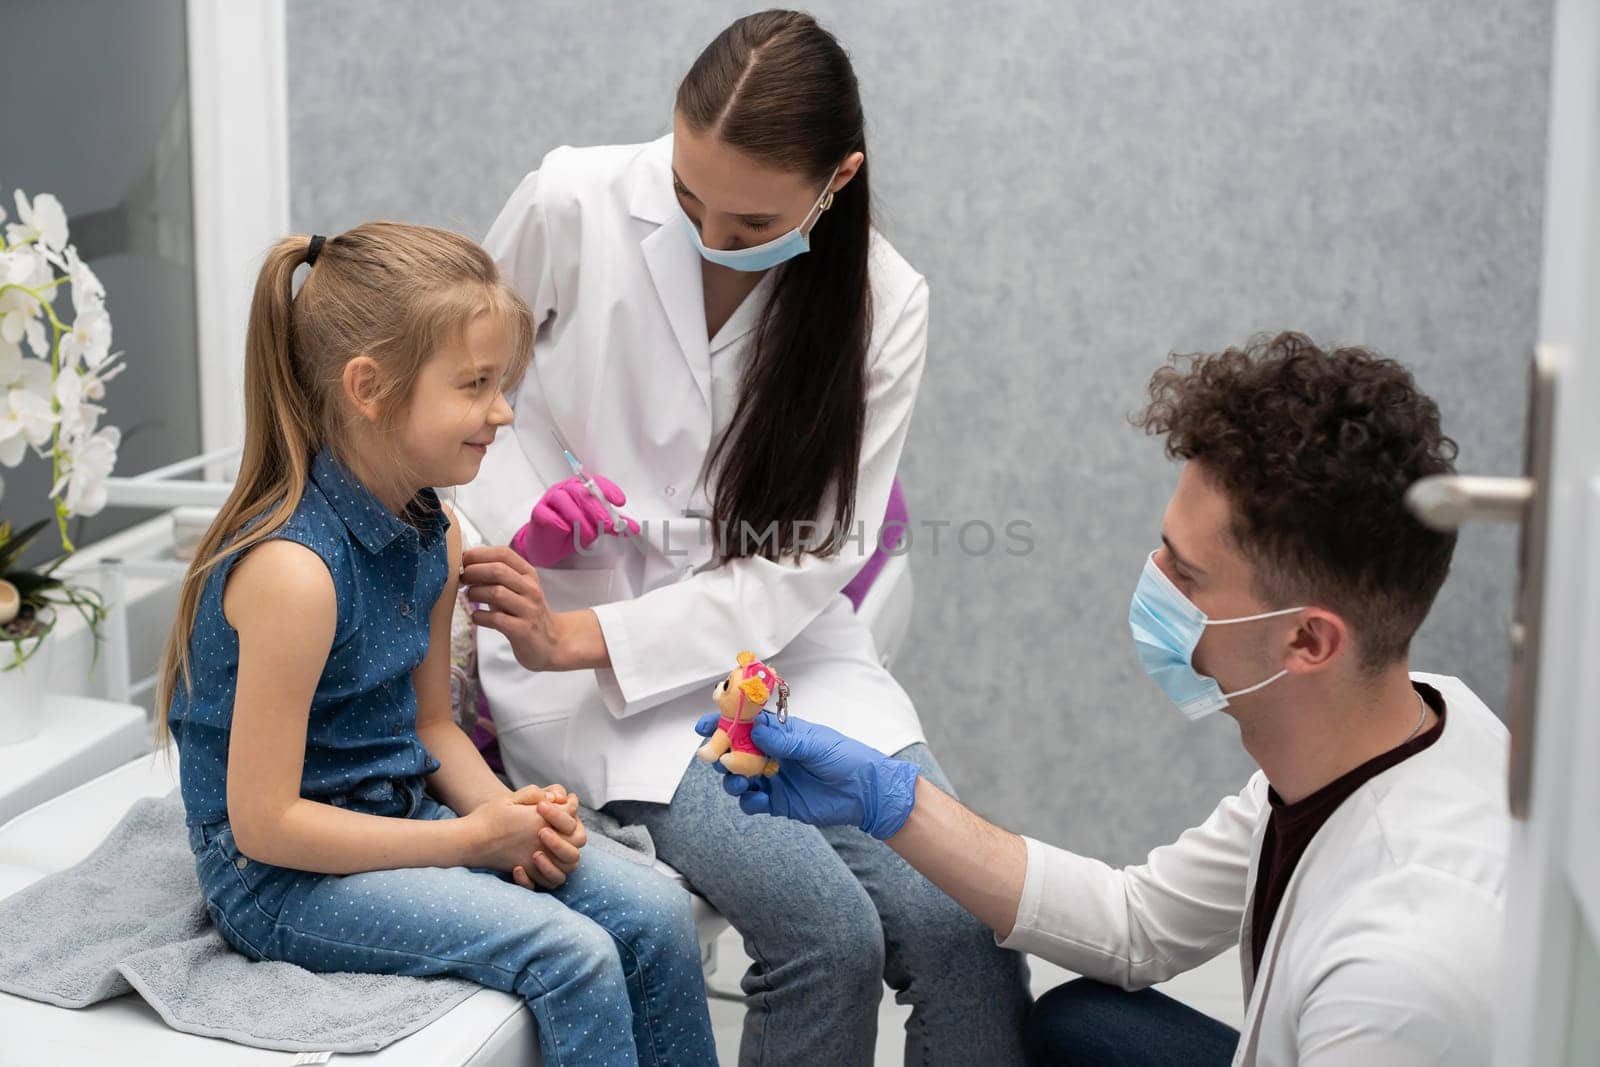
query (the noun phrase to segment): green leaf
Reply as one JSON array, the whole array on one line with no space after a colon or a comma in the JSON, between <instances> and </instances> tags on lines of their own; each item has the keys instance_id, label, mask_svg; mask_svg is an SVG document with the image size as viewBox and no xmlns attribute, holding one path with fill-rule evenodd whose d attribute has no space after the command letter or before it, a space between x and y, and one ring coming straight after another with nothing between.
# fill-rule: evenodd
<instances>
[{"instance_id":1,"label":"green leaf","mask_svg":"<svg viewBox=\"0 0 1600 1067\"><path fill-rule=\"evenodd\" d=\"M37 536L49 523L50 519L44 519L26 528L20 533L3 542L0 542L0 575L6 574L13 563L29 546Z\"/></svg>"},{"instance_id":2,"label":"green leaf","mask_svg":"<svg viewBox=\"0 0 1600 1067\"><path fill-rule=\"evenodd\" d=\"M61 579L47 575L31 572L18 572L11 575L8 579L17 590L20 597L26 601L41 592L61 587L63 583Z\"/></svg>"}]
</instances>

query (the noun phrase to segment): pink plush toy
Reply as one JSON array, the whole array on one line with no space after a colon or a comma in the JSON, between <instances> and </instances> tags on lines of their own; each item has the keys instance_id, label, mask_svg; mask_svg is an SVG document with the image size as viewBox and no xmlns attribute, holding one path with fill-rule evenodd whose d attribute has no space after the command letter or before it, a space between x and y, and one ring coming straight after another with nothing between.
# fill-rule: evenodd
<instances>
[{"instance_id":1,"label":"pink plush toy","mask_svg":"<svg viewBox=\"0 0 1600 1067\"><path fill-rule=\"evenodd\" d=\"M769 758L752 741L751 732L755 718L776 693L776 710L780 722L786 720L789 691L787 683L770 667L749 652L739 652L737 665L714 689L714 700L721 714L717 730L697 752L698 758L706 762L720 762L729 772L749 777L774 775L779 770L779 761Z\"/></svg>"}]
</instances>

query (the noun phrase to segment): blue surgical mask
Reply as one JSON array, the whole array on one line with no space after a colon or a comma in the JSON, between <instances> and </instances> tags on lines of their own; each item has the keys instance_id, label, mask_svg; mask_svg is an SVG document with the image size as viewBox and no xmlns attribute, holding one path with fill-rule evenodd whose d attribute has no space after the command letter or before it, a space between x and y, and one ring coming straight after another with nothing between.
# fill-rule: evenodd
<instances>
[{"instance_id":1,"label":"blue surgical mask","mask_svg":"<svg viewBox=\"0 0 1600 1067\"><path fill-rule=\"evenodd\" d=\"M731 250L710 249L705 245L695 224L679 203L680 210L690 235L700 255L707 261L740 271L749 272L763 271L809 251L809 234L816 218L831 205L832 195L829 189L838 170L837 166L824 185L824 190L798 226L777 238L756 246Z\"/></svg>"},{"instance_id":2,"label":"blue surgical mask","mask_svg":"<svg viewBox=\"0 0 1600 1067\"><path fill-rule=\"evenodd\" d=\"M1211 619L1181 592L1156 564L1154 553L1148 558L1130 606L1129 624L1143 667L1189 721L1197 721L1228 706L1230 699L1263 689L1288 673L1286 669L1252 686L1224 694L1214 678L1199 674L1192 665L1192 656L1206 626L1239 624L1281 616L1304 610L1302 606L1231 619Z\"/></svg>"}]
</instances>

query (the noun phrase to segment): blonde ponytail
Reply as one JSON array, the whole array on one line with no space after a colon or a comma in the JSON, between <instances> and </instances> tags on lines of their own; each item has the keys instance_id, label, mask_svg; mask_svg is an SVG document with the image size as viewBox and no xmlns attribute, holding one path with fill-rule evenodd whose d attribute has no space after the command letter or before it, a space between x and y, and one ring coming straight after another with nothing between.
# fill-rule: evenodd
<instances>
[{"instance_id":1,"label":"blonde ponytail","mask_svg":"<svg viewBox=\"0 0 1600 1067\"><path fill-rule=\"evenodd\" d=\"M244 383L245 431L240 467L233 490L199 544L180 591L176 622L166 645L157 692L157 748L165 747L170 730L166 712L180 682L187 688L191 683L189 643L208 576L227 556L250 547L280 529L292 515L304 489L319 437L294 364L291 311L293 274L305 258L309 238L297 236L282 239L269 250L255 287L247 330Z\"/></svg>"}]
</instances>

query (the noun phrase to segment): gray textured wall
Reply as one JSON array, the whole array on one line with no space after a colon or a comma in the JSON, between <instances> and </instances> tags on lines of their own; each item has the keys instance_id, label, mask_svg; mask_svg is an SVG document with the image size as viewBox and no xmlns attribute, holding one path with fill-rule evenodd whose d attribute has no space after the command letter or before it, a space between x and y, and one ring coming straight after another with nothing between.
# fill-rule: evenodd
<instances>
[{"instance_id":1,"label":"gray textured wall","mask_svg":"<svg viewBox=\"0 0 1600 1067\"><path fill-rule=\"evenodd\" d=\"M1125 420L1164 354L1225 346L1260 330L1299 327L1324 340L1368 344L1408 362L1441 404L1467 470L1506 474L1519 469L1524 358L1534 340L1550 26L1548 2L1233 0L1212 4L1054 0L1018 4L826 3L812 7L852 51L864 90L882 228L930 281L935 305L929 365L903 472L914 516L1033 521L1039 545L1027 558L915 554L919 609L897 673L918 703L936 749L969 803L1015 828L1122 862L1195 822L1251 769L1228 719L1187 727L1141 675L1126 633L1127 600L1176 472ZM297 229L328 232L381 215L483 232L518 179L553 145L641 141L666 129L672 91L695 53L746 5L709 2L289 3L293 217ZM1463 539L1455 572L1415 649L1418 666L1462 675L1495 706L1504 701L1514 545L1509 533L1473 530ZM1014 679L1040 664L1050 683L1020 695Z\"/></svg>"}]
</instances>

